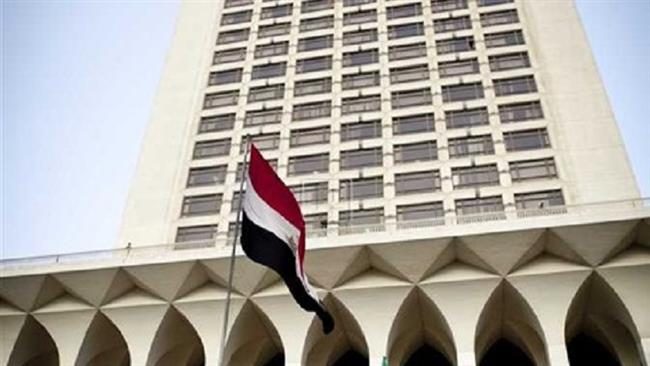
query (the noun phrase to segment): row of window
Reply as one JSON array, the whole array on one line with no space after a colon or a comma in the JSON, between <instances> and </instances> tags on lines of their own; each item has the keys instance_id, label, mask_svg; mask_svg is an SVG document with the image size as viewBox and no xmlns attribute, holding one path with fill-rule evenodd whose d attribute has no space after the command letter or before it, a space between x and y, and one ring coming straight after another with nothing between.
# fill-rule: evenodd
<instances>
[{"instance_id":1,"label":"row of window","mask_svg":"<svg viewBox=\"0 0 650 366\"><path fill-rule=\"evenodd\" d=\"M540 101L531 101L498 105L498 113L501 123L512 123L540 119L544 117ZM465 128L489 125L489 114L486 107L448 111L445 112L446 129ZM392 121L393 135L427 132L435 131L435 119L433 113L425 113L400 117L393 117ZM382 128L380 120L369 120L342 124L340 134L341 141L347 141L382 137ZM330 130L328 126L315 128L291 130L290 147L302 146L329 142ZM244 126L246 127L280 123L283 115L282 107L253 111L247 111L244 120ZM205 133L232 130L236 119L236 113L217 115L202 118L199 125L199 133Z\"/></svg>"},{"instance_id":2,"label":"row of window","mask_svg":"<svg viewBox=\"0 0 650 366\"><path fill-rule=\"evenodd\" d=\"M492 26L517 23L519 20L516 9L509 9L500 11L481 13L478 21L483 28ZM433 26L436 33L441 33L472 29L473 20L468 15L434 20ZM377 9L367 9L344 13L342 20L343 26L366 24L377 22ZM403 5L386 7L386 16L388 20L418 16L422 14L422 6L419 2ZM302 33L319 29L333 28L334 15L323 17L301 19L299 29ZM261 20L292 16L293 4L284 4L275 6L262 8L260 15ZM228 25L248 23L252 21L253 13L251 9L222 14L221 25ZM290 22L258 26L258 37L262 38L282 34L290 28ZM388 26L389 36L393 33L390 29L398 30L400 26ZM314 24L314 19L318 19L321 24Z\"/></svg>"},{"instance_id":3,"label":"row of window","mask_svg":"<svg viewBox=\"0 0 650 366\"><path fill-rule=\"evenodd\" d=\"M396 84L426 80L430 79L430 71L437 70L441 77L454 77L480 73L478 58L470 58L438 63L437 69L431 69L427 63L407 66L390 68L388 77L391 84ZM489 56L488 64L492 72L510 70L530 67L530 61L527 52L516 52L504 54ZM380 71L370 71L352 74L343 74L341 82L343 90L361 89L367 87L380 86ZM294 85L294 96L310 95L331 92L332 84L332 77L296 81ZM273 84L251 88L248 95L249 102L277 99L283 98L285 88L284 84ZM236 68L227 70L210 72L207 86L223 85L241 82L243 77L243 68ZM270 64L254 66L251 76L252 80L282 76L286 74L286 63L272 63ZM300 73L311 72L304 70L320 71L324 68L331 68L331 58L320 58L307 59L297 63L297 69ZM358 57L357 53L353 53L351 57ZM347 62L358 62L354 59Z\"/></svg>"},{"instance_id":4,"label":"row of window","mask_svg":"<svg viewBox=\"0 0 650 366\"><path fill-rule=\"evenodd\" d=\"M431 8L434 13L465 9L468 8L468 0L431 0ZM308 13L325 10L334 9L335 0L301 0L301 13ZM248 6L254 4L254 0L225 0L224 5L225 9ZM508 3L512 3L514 0L477 0L477 6L484 7ZM377 0L343 0L343 7L357 6L374 3ZM286 14L286 10L278 10L274 11L268 10L266 17L269 18L274 17L276 12L280 14ZM404 12L395 10L395 15L400 16ZM289 6L292 7L293 3L273 7ZM262 2L273 2L276 0L264 0ZM398 6L392 8L400 8Z\"/></svg>"},{"instance_id":5,"label":"row of window","mask_svg":"<svg viewBox=\"0 0 650 366\"><path fill-rule=\"evenodd\" d=\"M537 92L537 86L533 75L526 75L517 77L492 80L494 93L498 97L533 93ZM481 99L485 97L483 83L475 82L442 86L441 91L443 103L460 102ZM428 87L420 89L395 91L391 92L391 109L398 109L419 106L429 106L433 104L433 94ZM380 94L373 94L342 98L341 107L341 114L346 115L381 110L382 99ZM293 105L292 120L297 121L330 117L332 112L332 100L327 100ZM228 91L206 94L203 105L204 109L210 109L238 105L239 90ZM249 100L266 100L281 99L284 95L284 84L270 85L257 88L252 88L248 96ZM300 85L309 88L319 88L324 85L320 83L308 83ZM274 112L282 114L282 110L276 110ZM262 114L267 114L269 110L263 110ZM253 117L256 111L251 111Z\"/></svg>"},{"instance_id":6,"label":"row of window","mask_svg":"<svg viewBox=\"0 0 650 366\"><path fill-rule=\"evenodd\" d=\"M474 222L471 217L475 215L496 214L495 218L505 218L504 214L505 206L501 196L490 196L477 198L455 200L455 214L460 218L459 223L465 223ZM518 211L535 210L541 210L565 205L565 201L561 190L549 190L515 194L515 206ZM441 201L414 204L396 205L396 219L398 223L413 221L418 221L442 219L445 215L445 209ZM338 226L343 228L365 225L375 225L384 223L384 208L372 208L352 211L339 211ZM180 227L177 232L176 242L180 243L185 242L214 240L218 230L218 225L201 225L199 226ZM327 229L329 221L327 213L305 215L305 223L308 231ZM234 232L234 223L230 223L228 230L228 237L232 237Z\"/></svg>"},{"instance_id":7,"label":"row of window","mask_svg":"<svg viewBox=\"0 0 650 366\"><path fill-rule=\"evenodd\" d=\"M442 180L437 170L430 170L395 174L395 194L399 196L418 193L434 192L440 190ZM481 186L499 185L499 173L496 164L452 168L451 180L454 188L482 187ZM542 179L549 179L557 177L557 170L553 158L538 159L509 162L509 171L513 182L519 182ZM359 199L383 196L383 177L367 177L340 181L339 194L339 200ZM205 186L210 186L224 183L227 172L226 166L191 168L187 183L188 187ZM328 182L319 182L317 183L307 183L291 187L299 202L304 203L323 203L328 201Z\"/></svg>"}]
</instances>

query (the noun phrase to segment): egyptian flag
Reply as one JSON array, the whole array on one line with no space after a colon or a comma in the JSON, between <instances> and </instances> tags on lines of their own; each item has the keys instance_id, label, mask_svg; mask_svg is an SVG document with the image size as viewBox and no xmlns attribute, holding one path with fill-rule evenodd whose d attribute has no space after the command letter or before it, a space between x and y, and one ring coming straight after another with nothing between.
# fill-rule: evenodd
<instances>
[{"instance_id":1,"label":"egyptian flag","mask_svg":"<svg viewBox=\"0 0 650 366\"><path fill-rule=\"evenodd\" d=\"M315 312L321 320L324 334L331 332L334 326L334 321L311 288L305 275L304 267L305 245L305 223L298 203L292 193L276 174L254 145L251 144L250 160L246 182L247 186L242 205L243 211L241 242L244 251L251 260L271 268L281 276L297 303L305 310Z\"/></svg>"}]
</instances>

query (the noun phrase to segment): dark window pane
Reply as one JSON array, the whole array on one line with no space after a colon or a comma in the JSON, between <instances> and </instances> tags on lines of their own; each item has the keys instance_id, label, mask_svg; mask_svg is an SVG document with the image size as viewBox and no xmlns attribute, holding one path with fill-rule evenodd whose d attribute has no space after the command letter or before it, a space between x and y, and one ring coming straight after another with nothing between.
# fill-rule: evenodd
<instances>
[{"instance_id":1,"label":"dark window pane","mask_svg":"<svg viewBox=\"0 0 650 366\"><path fill-rule=\"evenodd\" d=\"M367 96L344 98L342 99L341 114L343 115L376 111L381 111L381 102L380 95L369 95Z\"/></svg>"},{"instance_id":2,"label":"dark window pane","mask_svg":"<svg viewBox=\"0 0 650 366\"><path fill-rule=\"evenodd\" d=\"M287 41L283 42L272 43L261 45L256 45L254 53L255 58L262 58L275 56L280 55L286 55L288 51L289 43Z\"/></svg>"},{"instance_id":3,"label":"dark window pane","mask_svg":"<svg viewBox=\"0 0 650 366\"><path fill-rule=\"evenodd\" d=\"M366 72L362 73L354 74L343 75L342 86L342 90L358 89L380 85L380 76L378 70L373 72Z\"/></svg>"},{"instance_id":4,"label":"dark window pane","mask_svg":"<svg viewBox=\"0 0 650 366\"><path fill-rule=\"evenodd\" d=\"M500 71L516 69L521 68L526 68L531 66L531 64L527 52L517 52L515 53L510 53L506 54L489 56L489 63L491 71Z\"/></svg>"},{"instance_id":5,"label":"dark window pane","mask_svg":"<svg viewBox=\"0 0 650 366\"><path fill-rule=\"evenodd\" d=\"M201 141L196 143L194 148L193 157L194 159L198 159L221 156L225 156L229 154L230 150L230 138L226 139L218 140Z\"/></svg>"},{"instance_id":6,"label":"dark window pane","mask_svg":"<svg viewBox=\"0 0 650 366\"><path fill-rule=\"evenodd\" d=\"M474 40L472 36L468 36L466 37L462 37L436 41L436 50L438 54L458 53L459 52L471 51L475 49L475 44Z\"/></svg>"},{"instance_id":7,"label":"dark window pane","mask_svg":"<svg viewBox=\"0 0 650 366\"><path fill-rule=\"evenodd\" d=\"M404 173L395 175L395 195L404 195L418 193L433 192L441 189L441 181L439 171L421 171L423 172Z\"/></svg>"},{"instance_id":8,"label":"dark window pane","mask_svg":"<svg viewBox=\"0 0 650 366\"><path fill-rule=\"evenodd\" d=\"M489 165L465 167L452 168L452 181L455 188L462 188L475 187L499 185L499 173L496 164L489 164Z\"/></svg>"},{"instance_id":9,"label":"dark window pane","mask_svg":"<svg viewBox=\"0 0 650 366\"><path fill-rule=\"evenodd\" d=\"M445 111L445 118L447 129L459 128L463 128L475 126L485 125L489 124L489 116L486 108L482 107L483 108L468 109L452 111Z\"/></svg>"},{"instance_id":10,"label":"dark window pane","mask_svg":"<svg viewBox=\"0 0 650 366\"><path fill-rule=\"evenodd\" d=\"M374 148L345 151L341 151L340 166L341 170L381 166L383 163L382 150L380 146L379 148Z\"/></svg>"},{"instance_id":11,"label":"dark window pane","mask_svg":"<svg viewBox=\"0 0 650 366\"><path fill-rule=\"evenodd\" d=\"M235 113L219 115L212 116L202 117L199 124L199 128L198 133L205 133L221 131L230 130L233 128L235 120Z\"/></svg>"},{"instance_id":12,"label":"dark window pane","mask_svg":"<svg viewBox=\"0 0 650 366\"><path fill-rule=\"evenodd\" d=\"M181 212L181 216L196 216L216 214L218 213L221 206L221 202L222 196L217 194L209 194L211 195L190 196L184 197Z\"/></svg>"},{"instance_id":13,"label":"dark window pane","mask_svg":"<svg viewBox=\"0 0 650 366\"><path fill-rule=\"evenodd\" d=\"M358 139L365 139L381 137L382 136L381 125L381 121L377 120L367 121L355 123L342 124L341 129L341 141L348 141Z\"/></svg>"},{"instance_id":14,"label":"dark window pane","mask_svg":"<svg viewBox=\"0 0 650 366\"><path fill-rule=\"evenodd\" d=\"M432 97L431 90L428 88L425 89L409 90L405 91L393 92L391 94L391 105L393 109L405 108L408 107L424 105L432 105Z\"/></svg>"},{"instance_id":15,"label":"dark window pane","mask_svg":"<svg viewBox=\"0 0 650 366\"><path fill-rule=\"evenodd\" d=\"M245 117L244 122L244 126L248 127L251 126L263 125L276 123L280 123L282 119L283 114L282 107L273 108L251 111L247 111Z\"/></svg>"},{"instance_id":16,"label":"dark window pane","mask_svg":"<svg viewBox=\"0 0 650 366\"><path fill-rule=\"evenodd\" d=\"M494 144L491 135L479 135L481 136L476 136L456 138L452 138L448 140L448 148L450 157L454 158L459 157L494 154Z\"/></svg>"},{"instance_id":17,"label":"dark window pane","mask_svg":"<svg viewBox=\"0 0 650 366\"><path fill-rule=\"evenodd\" d=\"M409 144L395 145L394 150L394 157L395 163L404 163L420 161L429 161L437 159L437 145L435 141L425 141L427 142L413 143Z\"/></svg>"},{"instance_id":18,"label":"dark window pane","mask_svg":"<svg viewBox=\"0 0 650 366\"><path fill-rule=\"evenodd\" d=\"M519 30L515 31L511 31L495 33L485 35L485 42L486 48L492 48L509 46L516 45L520 45L525 44L523 33Z\"/></svg>"},{"instance_id":19,"label":"dark window pane","mask_svg":"<svg viewBox=\"0 0 650 366\"><path fill-rule=\"evenodd\" d=\"M540 129L535 129L529 130L508 132L504 133L504 139L507 151L516 151L536 149L540 149L550 147L550 140L546 128L542 128Z\"/></svg>"},{"instance_id":20,"label":"dark window pane","mask_svg":"<svg viewBox=\"0 0 650 366\"><path fill-rule=\"evenodd\" d=\"M313 95L313 94L330 93L331 91L332 83L331 78L327 78L296 81L294 85L294 96Z\"/></svg>"},{"instance_id":21,"label":"dark window pane","mask_svg":"<svg viewBox=\"0 0 650 366\"><path fill-rule=\"evenodd\" d=\"M383 197L383 177L372 177L370 178L360 178L349 180L341 180L340 183L339 196L340 200L354 200L370 198L376 198Z\"/></svg>"},{"instance_id":22,"label":"dark window pane","mask_svg":"<svg viewBox=\"0 0 650 366\"><path fill-rule=\"evenodd\" d=\"M409 17L417 16L422 14L422 7L420 3L413 3L404 5L388 7L387 6L386 11L387 19L393 19Z\"/></svg>"},{"instance_id":23,"label":"dark window pane","mask_svg":"<svg viewBox=\"0 0 650 366\"><path fill-rule=\"evenodd\" d=\"M444 102L448 102L465 101L483 98L484 96L483 85L479 82L473 83L454 85L448 85L442 87L442 94Z\"/></svg>"},{"instance_id":24,"label":"dark window pane","mask_svg":"<svg viewBox=\"0 0 650 366\"><path fill-rule=\"evenodd\" d=\"M434 20L434 29L436 33L440 33L457 31L461 30L472 29L472 23L469 16L464 16L460 17Z\"/></svg>"},{"instance_id":25,"label":"dark window pane","mask_svg":"<svg viewBox=\"0 0 650 366\"><path fill-rule=\"evenodd\" d=\"M329 154L319 154L317 155L297 156L289 158L288 169L288 173L290 176L295 175L329 172Z\"/></svg>"},{"instance_id":26,"label":"dark window pane","mask_svg":"<svg viewBox=\"0 0 650 366\"><path fill-rule=\"evenodd\" d=\"M424 27L422 23L412 23L408 24L388 26L388 40L424 35Z\"/></svg>"},{"instance_id":27,"label":"dark window pane","mask_svg":"<svg viewBox=\"0 0 650 366\"><path fill-rule=\"evenodd\" d=\"M533 76L522 76L524 77L519 77L503 79L499 79L493 80L493 83L496 96L503 96L519 94L533 93L537 91L537 87Z\"/></svg>"},{"instance_id":28,"label":"dark window pane","mask_svg":"<svg viewBox=\"0 0 650 366\"><path fill-rule=\"evenodd\" d=\"M539 101L534 101L530 102L516 103L501 105L499 105L499 116L502 123L518 122L545 118L544 117L542 108Z\"/></svg>"},{"instance_id":29,"label":"dark window pane","mask_svg":"<svg viewBox=\"0 0 650 366\"><path fill-rule=\"evenodd\" d=\"M513 182L517 182L537 179L552 178L557 177L557 171L553 157L552 158L510 162L509 165L510 172Z\"/></svg>"},{"instance_id":30,"label":"dark window pane","mask_svg":"<svg viewBox=\"0 0 650 366\"><path fill-rule=\"evenodd\" d=\"M561 190L548 190L550 191L532 192L515 194L515 203L517 210L537 209L541 209L553 206L563 206L565 203Z\"/></svg>"},{"instance_id":31,"label":"dark window pane","mask_svg":"<svg viewBox=\"0 0 650 366\"><path fill-rule=\"evenodd\" d=\"M388 55L389 61L394 61L414 58L423 57L427 57L427 52L425 43L417 43L413 44L394 46L389 47Z\"/></svg>"},{"instance_id":32,"label":"dark window pane","mask_svg":"<svg viewBox=\"0 0 650 366\"><path fill-rule=\"evenodd\" d=\"M272 85L257 87L250 88L247 100L249 102L255 102L271 100L282 99L284 96L284 84L275 84L277 85Z\"/></svg>"},{"instance_id":33,"label":"dark window pane","mask_svg":"<svg viewBox=\"0 0 650 366\"><path fill-rule=\"evenodd\" d=\"M293 147L310 145L319 144L329 143L330 137L330 126L325 126L323 127L311 128L307 129L293 130L291 131L290 142L290 146Z\"/></svg>"},{"instance_id":34,"label":"dark window pane","mask_svg":"<svg viewBox=\"0 0 650 366\"><path fill-rule=\"evenodd\" d=\"M217 225L205 225L201 226L180 227L178 228L175 243L182 243L204 241L209 241L214 239L217 233Z\"/></svg>"},{"instance_id":35,"label":"dark window pane","mask_svg":"<svg viewBox=\"0 0 650 366\"><path fill-rule=\"evenodd\" d=\"M295 121L313 119L331 116L331 101L327 101L315 102L296 105L293 108L292 119Z\"/></svg>"},{"instance_id":36,"label":"dark window pane","mask_svg":"<svg viewBox=\"0 0 650 366\"><path fill-rule=\"evenodd\" d=\"M187 183L187 187L206 186L218 184L222 184L225 180L226 174L226 166L211 166L213 167L208 167L190 168Z\"/></svg>"},{"instance_id":37,"label":"dark window pane","mask_svg":"<svg viewBox=\"0 0 650 366\"><path fill-rule=\"evenodd\" d=\"M450 11L462 9L466 9L468 6L467 0L432 0L431 3L432 12L437 13Z\"/></svg>"},{"instance_id":38,"label":"dark window pane","mask_svg":"<svg viewBox=\"0 0 650 366\"><path fill-rule=\"evenodd\" d=\"M477 59L470 59L466 60L462 60L445 62L440 62L438 65L438 70L441 77L451 77L464 75L471 74L475 74L479 73L479 64Z\"/></svg>"},{"instance_id":39,"label":"dark window pane","mask_svg":"<svg viewBox=\"0 0 650 366\"><path fill-rule=\"evenodd\" d=\"M421 114L401 117L393 117L393 134L397 135L426 132L433 132L435 129L435 119L433 113L429 113L425 114Z\"/></svg>"},{"instance_id":40,"label":"dark window pane","mask_svg":"<svg viewBox=\"0 0 650 366\"><path fill-rule=\"evenodd\" d=\"M408 205L397 205L397 221L400 222L408 221L427 220L434 218L439 218L444 216L444 210L442 202L431 202L433 203L428 203Z\"/></svg>"},{"instance_id":41,"label":"dark window pane","mask_svg":"<svg viewBox=\"0 0 650 366\"><path fill-rule=\"evenodd\" d=\"M252 73L252 78L253 80L257 79L261 79L282 76L284 76L286 72L286 62L280 62L278 63L272 63L260 65L253 66Z\"/></svg>"},{"instance_id":42,"label":"dark window pane","mask_svg":"<svg viewBox=\"0 0 650 366\"><path fill-rule=\"evenodd\" d=\"M403 83L416 81L429 80L429 69L428 64L421 64L412 66L397 68L390 68L390 80L391 84Z\"/></svg>"}]
</instances>

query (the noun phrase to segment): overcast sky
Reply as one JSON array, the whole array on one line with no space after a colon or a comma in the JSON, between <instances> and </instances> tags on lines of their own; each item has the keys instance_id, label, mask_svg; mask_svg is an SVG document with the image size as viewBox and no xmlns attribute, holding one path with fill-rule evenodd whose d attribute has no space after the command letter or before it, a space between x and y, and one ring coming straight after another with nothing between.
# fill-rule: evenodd
<instances>
[{"instance_id":1,"label":"overcast sky","mask_svg":"<svg viewBox=\"0 0 650 366\"><path fill-rule=\"evenodd\" d=\"M2 201L1 254L6 258L110 248L115 243L128 188L133 175L142 137L173 30L178 1L48 1L2 0L2 103L1 107L2 179ZM650 24L650 0L578 0L578 6L611 101L639 184L645 197L650 197Z\"/></svg>"}]
</instances>

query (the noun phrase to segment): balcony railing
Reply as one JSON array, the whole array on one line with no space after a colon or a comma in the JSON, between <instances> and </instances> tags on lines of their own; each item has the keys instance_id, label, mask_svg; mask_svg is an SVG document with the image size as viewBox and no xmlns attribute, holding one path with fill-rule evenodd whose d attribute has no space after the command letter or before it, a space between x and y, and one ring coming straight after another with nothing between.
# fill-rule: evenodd
<instances>
[{"instance_id":1,"label":"balcony railing","mask_svg":"<svg viewBox=\"0 0 650 366\"><path fill-rule=\"evenodd\" d=\"M609 217L618 213L631 213L641 217L650 217L650 197L630 200L612 201L585 204L544 207L539 209L511 210L470 215L457 216L453 214L424 220L410 221L388 221L376 224L351 226L334 226L327 228L308 231L308 237L315 240L326 240L330 238L377 233L389 233L428 230L445 226L490 225L496 221L513 222L521 222L527 220L532 223L549 218L597 218L599 214ZM169 258L169 254L177 258L184 254L227 255L233 242L232 238L218 237L216 240L141 246L63 254L21 258L4 259L0 260L0 269L79 263L87 263L144 258Z\"/></svg>"}]
</instances>

